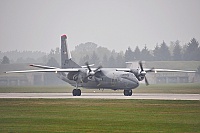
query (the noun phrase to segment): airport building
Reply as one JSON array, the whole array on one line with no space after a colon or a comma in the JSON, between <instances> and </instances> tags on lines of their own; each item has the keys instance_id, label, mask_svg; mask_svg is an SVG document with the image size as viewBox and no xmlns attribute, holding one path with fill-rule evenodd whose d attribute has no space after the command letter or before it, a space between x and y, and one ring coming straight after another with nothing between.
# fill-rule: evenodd
<instances>
[{"instance_id":1,"label":"airport building","mask_svg":"<svg viewBox=\"0 0 200 133\"><path fill-rule=\"evenodd\" d=\"M11 71L16 70L14 71L21 70L26 70L37 69L33 67L28 66L30 65L28 64L0 64L0 86L22 86L39 85L50 85L61 84L65 84L58 78L57 78L56 74L52 73L18 73L6 74L3 72L7 71Z\"/></svg>"},{"instance_id":2,"label":"airport building","mask_svg":"<svg viewBox=\"0 0 200 133\"><path fill-rule=\"evenodd\" d=\"M176 83L187 83L200 82L200 77L198 74L194 73L190 73L174 72L161 72L153 73L155 72L151 72L146 74L146 76L150 84L159 84ZM200 66L200 62L198 61L144 61L142 62L144 67L144 68L148 68L163 69L167 69L184 70L198 70L196 69ZM130 68L134 69L135 68L139 68L138 61L134 62L127 62L127 67Z\"/></svg>"}]
</instances>

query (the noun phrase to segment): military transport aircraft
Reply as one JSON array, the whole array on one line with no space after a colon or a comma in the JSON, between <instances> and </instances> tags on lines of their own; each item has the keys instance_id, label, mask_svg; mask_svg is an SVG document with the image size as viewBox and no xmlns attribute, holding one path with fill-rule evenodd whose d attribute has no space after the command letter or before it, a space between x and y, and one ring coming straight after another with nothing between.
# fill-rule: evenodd
<instances>
[{"instance_id":1,"label":"military transport aircraft","mask_svg":"<svg viewBox=\"0 0 200 133\"><path fill-rule=\"evenodd\" d=\"M67 36L62 34L61 39L61 68L52 67L50 66L37 65L33 64L29 66L40 68L42 69L37 70L33 70L13 71L9 71L4 73L22 73L43 72L53 72L57 73L59 78L66 82L75 87L72 92L73 96L80 96L81 94L81 90L77 88L79 87L90 88L102 89L123 90L124 90L124 95L127 96L131 96L132 94L132 89L136 89L139 85L139 81L145 80L146 85L148 85L149 84L146 77L146 73L151 72L187 72L192 73L196 71L173 70L165 69L153 69L155 68L148 69L144 69L141 60L139 63L140 68L136 69L122 68L104 68L100 66L96 68L92 68L90 67L94 65L89 65L88 61L87 63L86 61L85 66L80 66L71 59L71 55L67 46Z\"/></svg>"}]
</instances>

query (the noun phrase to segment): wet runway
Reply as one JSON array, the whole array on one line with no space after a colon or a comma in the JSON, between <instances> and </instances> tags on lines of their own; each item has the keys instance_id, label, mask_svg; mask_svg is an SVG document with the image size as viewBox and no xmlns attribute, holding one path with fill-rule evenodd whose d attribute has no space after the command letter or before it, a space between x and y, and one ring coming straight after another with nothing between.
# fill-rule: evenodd
<instances>
[{"instance_id":1,"label":"wet runway","mask_svg":"<svg viewBox=\"0 0 200 133\"><path fill-rule=\"evenodd\" d=\"M121 93L82 93L82 96L72 96L72 94L70 93L0 93L0 98L33 98L50 99L64 99L73 98L98 99L146 99L163 100L200 100L200 94L170 94L152 93L135 93L131 96L125 96Z\"/></svg>"}]
</instances>

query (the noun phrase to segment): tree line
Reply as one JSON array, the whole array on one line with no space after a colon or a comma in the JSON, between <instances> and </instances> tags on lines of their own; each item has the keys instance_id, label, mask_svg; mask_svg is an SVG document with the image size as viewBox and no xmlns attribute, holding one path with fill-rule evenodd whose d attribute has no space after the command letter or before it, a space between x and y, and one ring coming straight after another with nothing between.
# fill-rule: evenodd
<instances>
[{"instance_id":1,"label":"tree line","mask_svg":"<svg viewBox=\"0 0 200 133\"><path fill-rule=\"evenodd\" d=\"M169 46L167 45L165 41L164 41L159 45L157 44L153 50L149 50L146 44L143 49L139 50L139 46L136 46L134 50L130 47L124 52L116 52L113 50L111 51L106 48L98 46L97 44L90 42L76 46L74 51L72 51L72 54L75 59L81 65L85 65L83 64L87 61L93 64L93 62L96 66L101 65L105 66L106 67L125 67L125 62L137 61L141 60L146 61L200 61L200 49L199 42L194 38L192 38L188 43L182 46L181 47L180 41L171 42Z\"/></svg>"},{"instance_id":2,"label":"tree line","mask_svg":"<svg viewBox=\"0 0 200 133\"><path fill-rule=\"evenodd\" d=\"M171 42L171 45L169 46L163 41L160 45L156 45L154 49L152 50L148 50L147 46L145 45L143 49L141 51L137 45L134 51L130 47L126 50L125 55L125 61L135 61L139 60L150 61L200 61L200 47L198 42L194 37L190 42L182 46L180 45L180 41Z\"/></svg>"},{"instance_id":3,"label":"tree line","mask_svg":"<svg viewBox=\"0 0 200 133\"><path fill-rule=\"evenodd\" d=\"M143 49L139 49L139 46L136 46L134 50L132 47L128 47L128 48L125 52L121 51L122 52L117 52L114 50L110 50L104 47L99 46L96 44L92 42L82 43L76 46L75 50L71 51L72 56L75 61L80 65L85 65L85 62L89 62L91 64L95 64L96 67L100 65L104 67L124 67L126 66L125 62L133 61L137 61L141 60L146 61L200 61L200 49L199 42L194 38L192 38L188 43L182 46L178 40L174 42L172 42L168 46L164 40L161 44L157 44L153 50L149 50L146 44ZM26 51L20 52L16 50L17 51L0 52L0 54L1 64L10 63L38 63L53 66L59 67L60 61L60 48L56 48L55 50L53 49L48 53L41 52L37 51Z\"/></svg>"}]
</instances>

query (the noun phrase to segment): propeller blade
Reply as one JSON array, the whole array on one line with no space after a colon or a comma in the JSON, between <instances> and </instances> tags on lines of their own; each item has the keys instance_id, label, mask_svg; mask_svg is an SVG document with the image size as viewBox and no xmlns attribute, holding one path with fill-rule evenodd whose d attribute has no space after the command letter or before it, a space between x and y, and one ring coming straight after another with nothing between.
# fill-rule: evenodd
<instances>
[{"instance_id":1,"label":"propeller blade","mask_svg":"<svg viewBox=\"0 0 200 133\"><path fill-rule=\"evenodd\" d=\"M96 77L94 78L97 85L98 87L100 84L100 82Z\"/></svg>"},{"instance_id":2,"label":"propeller blade","mask_svg":"<svg viewBox=\"0 0 200 133\"><path fill-rule=\"evenodd\" d=\"M101 64L96 70L94 70L95 73L100 69L102 68Z\"/></svg>"},{"instance_id":3,"label":"propeller blade","mask_svg":"<svg viewBox=\"0 0 200 133\"><path fill-rule=\"evenodd\" d=\"M139 64L141 71L144 71L142 63L142 61L139 61Z\"/></svg>"},{"instance_id":4,"label":"propeller blade","mask_svg":"<svg viewBox=\"0 0 200 133\"><path fill-rule=\"evenodd\" d=\"M145 83L147 87L149 84L148 80L147 79L145 75Z\"/></svg>"},{"instance_id":5,"label":"propeller blade","mask_svg":"<svg viewBox=\"0 0 200 133\"><path fill-rule=\"evenodd\" d=\"M85 64L87 67L90 73L92 71L90 67L88 62L85 63Z\"/></svg>"}]
</instances>

